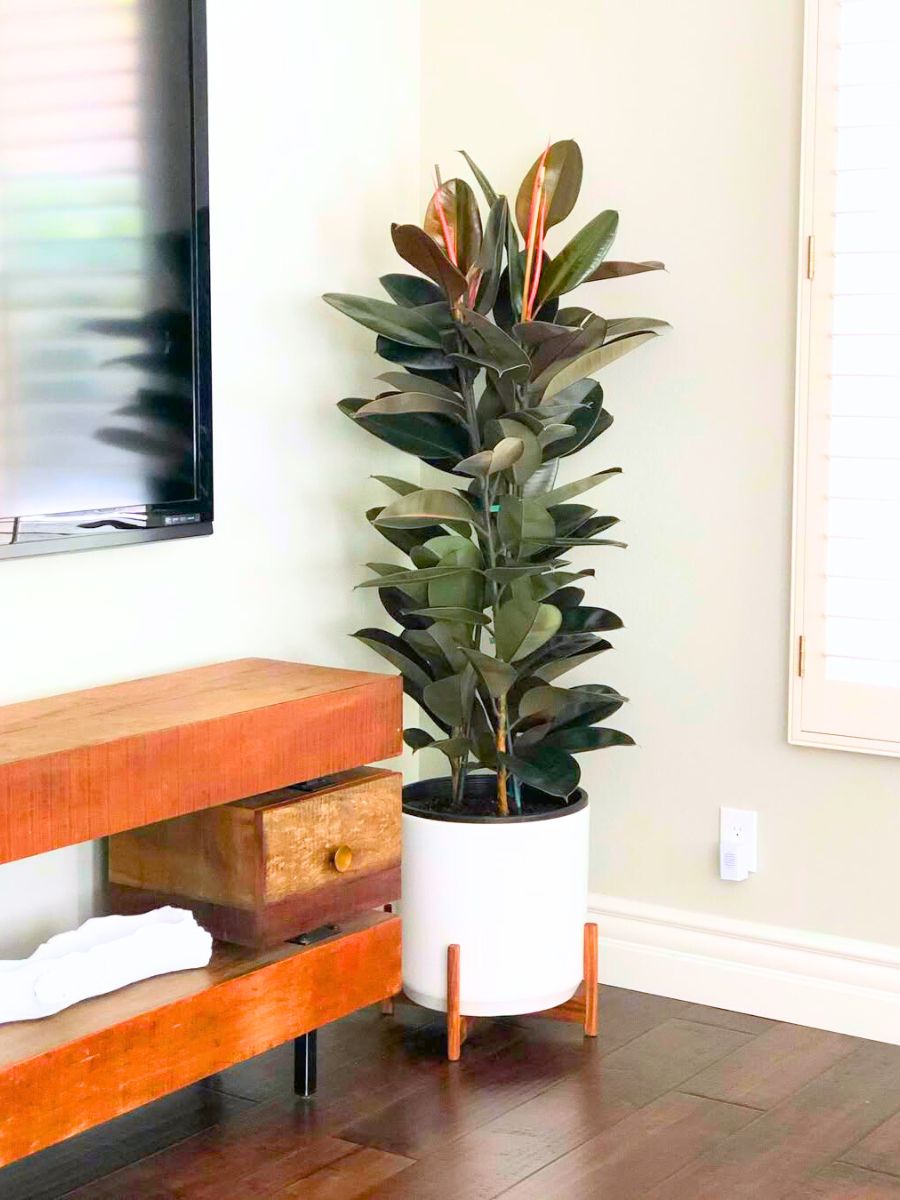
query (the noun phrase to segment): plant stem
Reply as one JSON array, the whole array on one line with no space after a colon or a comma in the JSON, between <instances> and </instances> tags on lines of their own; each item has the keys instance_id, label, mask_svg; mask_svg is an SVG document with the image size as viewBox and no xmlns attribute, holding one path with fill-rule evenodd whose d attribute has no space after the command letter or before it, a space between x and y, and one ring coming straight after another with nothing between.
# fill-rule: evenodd
<instances>
[{"instance_id":1,"label":"plant stem","mask_svg":"<svg viewBox=\"0 0 900 1200\"><path fill-rule=\"evenodd\" d=\"M506 753L507 705L506 695L502 695L499 701L499 718L497 734L497 747L498 755ZM497 795L499 816L509 816L509 809L507 793L507 770L498 762L498 790Z\"/></svg>"}]
</instances>

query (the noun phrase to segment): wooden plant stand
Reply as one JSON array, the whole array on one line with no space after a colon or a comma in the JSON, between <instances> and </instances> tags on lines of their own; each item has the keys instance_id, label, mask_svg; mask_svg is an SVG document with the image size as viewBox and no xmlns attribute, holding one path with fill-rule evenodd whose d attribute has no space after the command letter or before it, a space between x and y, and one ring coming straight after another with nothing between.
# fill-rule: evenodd
<instances>
[{"instance_id":1,"label":"wooden plant stand","mask_svg":"<svg viewBox=\"0 0 900 1200\"><path fill-rule=\"evenodd\" d=\"M589 921L584 927L584 971L582 984L571 999L553 1008L530 1014L537 1017L582 1024L585 1037L596 1037L598 1033L598 926ZM461 1049L476 1019L460 1012L461 947L453 943L447 950L447 1055L449 1061L459 1061ZM392 1014L395 1000L415 1003L402 993L382 1004L384 1014Z\"/></svg>"}]
</instances>

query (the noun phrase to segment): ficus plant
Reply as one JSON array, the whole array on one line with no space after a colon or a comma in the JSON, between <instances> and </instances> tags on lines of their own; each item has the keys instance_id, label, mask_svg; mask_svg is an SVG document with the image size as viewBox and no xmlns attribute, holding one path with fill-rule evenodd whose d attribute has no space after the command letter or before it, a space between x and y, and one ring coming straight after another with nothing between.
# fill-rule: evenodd
<instances>
[{"instance_id":1,"label":"ficus plant","mask_svg":"<svg viewBox=\"0 0 900 1200\"><path fill-rule=\"evenodd\" d=\"M604 210L551 255L550 232L571 213L580 191L583 166L578 143L567 139L548 146L528 170L511 208L468 155L464 155L487 205L484 219L473 189L461 177L437 182L422 225L394 224L391 237L399 256L418 272L389 274L380 279L388 300L328 293L326 302L377 334L376 353L389 363L376 398L344 398L338 406L355 424L442 474L437 484L377 476L394 498L366 514L370 523L408 562L369 562L372 577L359 586L378 590L382 604L399 631L365 628L354 635L401 671L405 688L440 733L407 728L404 739L415 751L431 746L449 759L452 809L465 810L467 775L479 768L496 774L496 811L500 816L522 811L522 784L566 800L578 788L580 770L575 754L633 742L627 734L603 724L626 699L607 684L560 685L560 678L611 648L605 635L623 625L616 613L587 603L581 583L595 571L575 568L567 559L576 548L623 546L605 535L618 520L584 504L581 498L619 472L613 467L561 485L556 481L560 461L586 448L612 425L596 373L667 329L666 321L647 318L607 319L584 307L562 305L561 298L583 284L663 269L663 263L607 261L619 222L617 212Z\"/></svg>"}]
</instances>

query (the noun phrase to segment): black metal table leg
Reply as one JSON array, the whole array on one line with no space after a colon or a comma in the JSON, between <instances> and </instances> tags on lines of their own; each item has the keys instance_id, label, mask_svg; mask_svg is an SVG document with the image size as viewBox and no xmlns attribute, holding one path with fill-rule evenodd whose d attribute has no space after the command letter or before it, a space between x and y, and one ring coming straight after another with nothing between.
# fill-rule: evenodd
<instances>
[{"instance_id":1,"label":"black metal table leg","mask_svg":"<svg viewBox=\"0 0 900 1200\"><path fill-rule=\"evenodd\" d=\"M303 1097L310 1097L315 1093L317 1082L317 1031L313 1030L308 1033L297 1037L294 1041L294 1090L296 1095Z\"/></svg>"}]
</instances>

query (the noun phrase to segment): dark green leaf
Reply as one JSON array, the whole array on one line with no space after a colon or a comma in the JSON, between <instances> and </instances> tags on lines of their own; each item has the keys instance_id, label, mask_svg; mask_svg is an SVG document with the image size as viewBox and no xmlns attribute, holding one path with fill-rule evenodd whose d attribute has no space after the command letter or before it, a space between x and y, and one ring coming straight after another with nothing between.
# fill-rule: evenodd
<instances>
[{"instance_id":1,"label":"dark green leaf","mask_svg":"<svg viewBox=\"0 0 900 1200\"><path fill-rule=\"evenodd\" d=\"M413 727L403 730L403 739L407 746L416 751L418 751L432 745L435 740L432 735L421 729Z\"/></svg>"},{"instance_id":2,"label":"dark green leaf","mask_svg":"<svg viewBox=\"0 0 900 1200\"><path fill-rule=\"evenodd\" d=\"M477 626L484 626L490 624L490 618L481 612L462 607L441 606L415 609L417 615L431 618L436 621L442 621Z\"/></svg>"},{"instance_id":3,"label":"dark green leaf","mask_svg":"<svg viewBox=\"0 0 900 1200\"><path fill-rule=\"evenodd\" d=\"M551 605L528 602L519 597L515 597L500 606L497 612L495 624L495 635L498 653L505 661L511 662L523 658L537 649L557 632L562 620L562 613Z\"/></svg>"},{"instance_id":4,"label":"dark green leaf","mask_svg":"<svg viewBox=\"0 0 900 1200\"><path fill-rule=\"evenodd\" d=\"M481 274L481 281L478 287L474 308L480 313L485 314L492 309L497 297L503 270L503 256L506 239L506 228L509 217L507 202L504 196L494 203L489 214L477 263L477 267Z\"/></svg>"},{"instance_id":5,"label":"dark green leaf","mask_svg":"<svg viewBox=\"0 0 900 1200\"><path fill-rule=\"evenodd\" d=\"M549 399L573 383L595 373L659 335L654 331L646 331L619 338L600 347L576 359L565 367L552 379L545 391L545 398Z\"/></svg>"},{"instance_id":6,"label":"dark green leaf","mask_svg":"<svg viewBox=\"0 0 900 1200\"><path fill-rule=\"evenodd\" d=\"M630 735L611 728L590 726L574 726L568 728L552 732L540 742L541 749L557 749L572 753L577 753L614 746L631 746L636 744Z\"/></svg>"},{"instance_id":7,"label":"dark green leaf","mask_svg":"<svg viewBox=\"0 0 900 1200\"><path fill-rule=\"evenodd\" d=\"M579 764L567 752L542 745L533 750L513 755L499 755L500 759L512 775L524 783L556 796L567 798L578 786L581 776Z\"/></svg>"},{"instance_id":8,"label":"dark green leaf","mask_svg":"<svg viewBox=\"0 0 900 1200\"><path fill-rule=\"evenodd\" d=\"M624 262L608 261L599 266L588 278L585 282L599 281L631 275L650 271L665 270L664 263L656 261L632 262Z\"/></svg>"},{"instance_id":9,"label":"dark green leaf","mask_svg":"<svg viewBox=\"0 0 900 1200\"><path fill-rule=\"evenodd\" d=\"M414 455L445 470L452 470L454 464L469 453L469 438L457 423L441 416L425 413L409 413L397 416L356 417L357 410L369 402L365 399L349 398L339 402L338 407L362 427L389 444Z\"/></svg>"},{"instance_id":10,"label":"dark green leaf","mask_svg":"<svg viewBox=\"0 0 900 1200\"><path fill-rule=\"evenodd\" d=\"M616 475L621 474L621 468L611 468L573 482L559 486L552 491L544 494L539 501L545 508L554 505L561 504L596 487Z\"/></svg>"},{"instance_id":11,"label":"dark green leaf","mask_svg":"<svg viewBox=\"0 0 900 1200\"><path fill-rule=\"evenodd\" d=\"M377 415L398 415L408 413L432 413L439 414L460 422L464 419L464 411L458 397L452 401L427 392L397 392L383 395L365 404L357 413L357 417L362 418Z\"/></svg>"},{"instance_id":12,"label":"dark green leaf","mask_svg":"<svg viewBox=\"0 0 900 1200\"><path fill-rule=\"evenodd\" d=\"M379 380L400 392L422 392L444 398L461 404L461 399L458 393L451 388L438 381L404 372L388 371L378 376Z\"/></svg>"},{"instance_id":13,"label":"dark green leaf","mask_svg":"<svg viewBox=\"0 0 900 1200\"><path fill-rule=\"evenodd\" d=\"M400 498L384 509L376 520L376 524L400 528L407 528L449 520L467 522L478 527L480 523L477 515L469 503L456 493L434 489L423 489Z\"/></svg>"},{"instance_id":14,"label":"dark green leaf","mask_svg":"<svg viewBox=\"0 0 900 1200\"><path fill-rule=\"evenodd\" d=\"M433 322L418 309L402 307L388 302L348 294L328 293L322 297L330 305L347 316L377 333L404 344L430 349L441 349L440 333Z\"/></svg>"},{"instance_id":15,"label":"dark green leaf","mask_svg":"<svg viewBox=\"0 0 900 1200\"><path fill-rule=\"evenodd\" d=\"M401 342L380 336L376 340L376 353L387 361L405 366L412 370L433 372L440 371L446 372L453 369L453 362L441 351L409 346Z\"/></svg>"},{"instance_id":16,"label":"dark green leaf","mask_svg":"<svg viewBox=\"0 0 900 1200\"><path fill-rule=\"evenodd\" d=\"M570 291L586 280L597 268L605 258L614 240L618 223L618 213L607 209L594 218L581 230L545 268L541 276L538 297L540 303Z\"/></svg>"},{"instance_id":17,"label":"dark green leaf","mask_svg":"<svg viewBox=\"0 0 900 1200\"><path fill-rule=\"evenodd\" d=\"M623 623L620 617L611 611L602 608L583 606L575 608L567 608L562 615L562 622L558 632L563 635L603 632L619 629L623 627Z\"/></svg>"},{"instance_id":18,"label":"dark green leaf","mask_svg":"<svg viewBox=\"0 0 900 1200\"><path fill-rule=\"evenodd\" d=\"M431 675L426 661L409 646L405 644L395 635L376 628L365 628L356 632L353 636L371 648L400 670L403 675L417 685L423 688L431 682Z\"/></svg>"},{"instance_id":19,"label":"dark green leaf","mask_svg":"<svg viewBox=\"0 0 900 1200\"><path fill-rule=\"evenodd\" d=\"M489 206L492 208L498 199L498 195L489 182L484 174L466 151L462 150L461 152L480 187Z\"/></svg>"},{"instance_id":20,"label":"dark green leaf","mask_svg":"<svg viewBox=\"0 0 900 1200\"><path fill-rule=\"evenodd\" d=\"M506 694L516 679L516 670L501 660L471 648L465 647L462 651L475 668L491 695L495 698L499 698Z\"/></svg>"},{"instance_id":21,"label":"dark green leaf","mask_svg":"<svg viewBox=\"0 0 900 1200\"><path fill-rule=\"evenodd\" d=\"M389 296L398 304L409 307L416 307L442 301L445 299L443 290L429 279L401 273L390 273L380 277L380 282Z\"/></svg>"},{"instance_id":22,"label":"dark green leaf","mask_svg":"<svg viewBox=\"0 0 900 1200\"><path fill-rule=\"evenodd\" d=\"M500 377L509 374L513 380L525 380L530 369L530 361L527 355L514 339L510 337L484 316L469 309L463 309L460 318L463 333L472 351L468 359L491 369Z\"/></svg>"}]
</instances>

